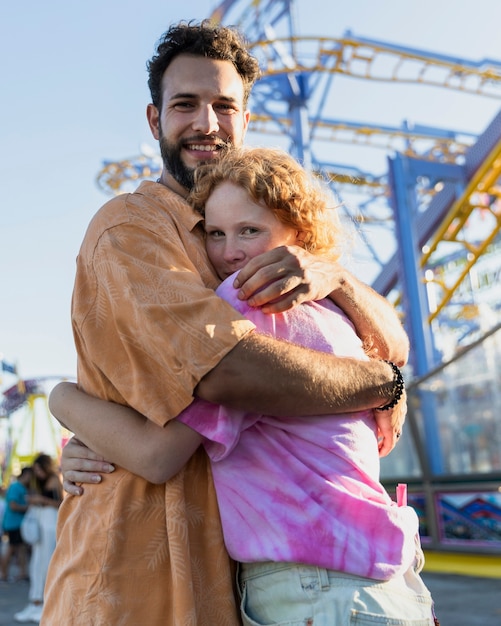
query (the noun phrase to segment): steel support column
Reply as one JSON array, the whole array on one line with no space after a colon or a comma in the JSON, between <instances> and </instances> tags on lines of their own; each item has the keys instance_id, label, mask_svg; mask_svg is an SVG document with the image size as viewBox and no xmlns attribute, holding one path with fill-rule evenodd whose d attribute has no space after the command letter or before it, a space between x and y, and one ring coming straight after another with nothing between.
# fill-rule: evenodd
<instances>
[{"instance_id":1,"label":"steel support column","mask_svg":"<svg viewBox=\"0 0 501 626\"><path fill-rule=\"evenodd\" d=\"M389 158L389 176L400 264L400 282L403 292L403 302L406 319L406 326L412 347L413 367L415 376L423 376L431 370L435 363L435 354L432 330L428 322L429 309L426 288L421 276L419 261L420 255L418 247L416 229L417 203L415 193L415 177L411 174L407 157L397 153L393 158ZM428 459L432 473L438 474L442 473L443 464L434 397L430 392L423 391L420 395L424 432L424 441L415 443L421 446Z\"/></svg>"}]
</instances>

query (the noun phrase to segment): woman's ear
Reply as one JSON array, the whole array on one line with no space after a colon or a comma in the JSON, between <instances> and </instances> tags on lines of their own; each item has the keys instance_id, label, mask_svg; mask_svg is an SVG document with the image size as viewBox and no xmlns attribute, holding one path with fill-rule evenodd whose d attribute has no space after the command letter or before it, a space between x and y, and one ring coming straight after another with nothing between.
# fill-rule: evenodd
<instances>
[{"instance_id":1,"label":"woman's ear","mask_svg":"<svg viewBox=\"0 0 501 626\"><path fill-rule=\"evenodd\" d=\"M306 233L303 231L296 231L296 245L297 245L303 248L305 247L305 243Z\"/></svg>"}]
</instances>

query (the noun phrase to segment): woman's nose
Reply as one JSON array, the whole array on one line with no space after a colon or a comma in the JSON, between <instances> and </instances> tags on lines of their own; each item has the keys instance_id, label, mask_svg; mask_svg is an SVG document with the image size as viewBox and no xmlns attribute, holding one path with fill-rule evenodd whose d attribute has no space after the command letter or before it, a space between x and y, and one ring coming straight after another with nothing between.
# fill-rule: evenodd
<instances>
[{"instance_id":1,"label":"woman's nose","mask_svg":"<svg viewBox=\"0 0 501 626\"><path fill-rule=\"evenodd\" d=\"M231 262L238 261L244 258L244 253L242 250L235 242L227 241L225 245L224 252L224 260L227 262Z\"/></svg>"}]
</instances>

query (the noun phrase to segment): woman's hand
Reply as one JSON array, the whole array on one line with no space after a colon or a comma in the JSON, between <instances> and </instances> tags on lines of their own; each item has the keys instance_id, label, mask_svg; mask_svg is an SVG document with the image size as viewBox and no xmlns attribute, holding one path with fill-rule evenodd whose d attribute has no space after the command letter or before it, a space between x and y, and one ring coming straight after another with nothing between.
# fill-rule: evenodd
<instances>
[{"instance_id":1,"label":"woman's hand","mask_svg":"<svg viewBox=\"0 0 501 626\"><path fill-rule=\"evenodd\" d=\"M407 411L407 397L404 389L402 395L397 405L392 409L385 411L375 410L373 411L378 429L378 438L379 456L382 457L386 456L392 451L401 435L402 429L404 424Z\"/></svg>"},{"instance_id":2,"label":"woman's hand","mask_svg":"<svg viewBox=\"0 0 501 626\"><path fill-rule=\"evenodd\" d=\"M84 491L83 487L75 483L97 484L101 482L103 474L108 474L114 471L114 466L92 451L75 437L72 437L63 449L61 460L61 471L63 478L63 487L69 494L77 496L82 495Z\"/></svg>"},{"instance_id":3,"label":"woman's hand","mask_svg":"<svg viewBox=\"0 0 501 626\"><path fill-rule=\"evenodd\" d=\"M45 505L45 497L39 494L29 494L26 499L29 505L36 506L41 506Z\"/></svg>"}]
</instances>

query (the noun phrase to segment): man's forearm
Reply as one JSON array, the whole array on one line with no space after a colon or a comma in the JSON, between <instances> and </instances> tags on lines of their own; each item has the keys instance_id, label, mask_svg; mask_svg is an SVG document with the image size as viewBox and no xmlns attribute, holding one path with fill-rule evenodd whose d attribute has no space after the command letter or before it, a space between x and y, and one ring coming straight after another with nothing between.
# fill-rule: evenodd
<instances>
[{"instance_id":1,"label":"man's forearm","mask_svg":"<svg viewBox=\"0 0 501 626\"><path fill-rule=\"evenodd\" d=\"M360 361L354 359L337 357L284 342L255 333L251 333L237 344L235 348L223 358L219 364L201 380L195 391L199 397L215 403L259 413L280 416L299 416L333 414L363 410L382 406L392 399L394 391L392 367L380 360Z\"/></svg>"},{"instance_id":2,"label":"man's forearm","mask_svg":"<svg viewBox=\"0 0 501 626\"><path fill-rule=\"evenodd\" d=\"M367 285L358 280L341 266L338 273L339 283L337 287L330 295L331 299L343 310L353 323L359 336L370 349L370 353L376 355L380 358L390 360L401 366L408 362L409 344L408 337L393 306L384 298Z\"/></svg>"}]
</instances>

